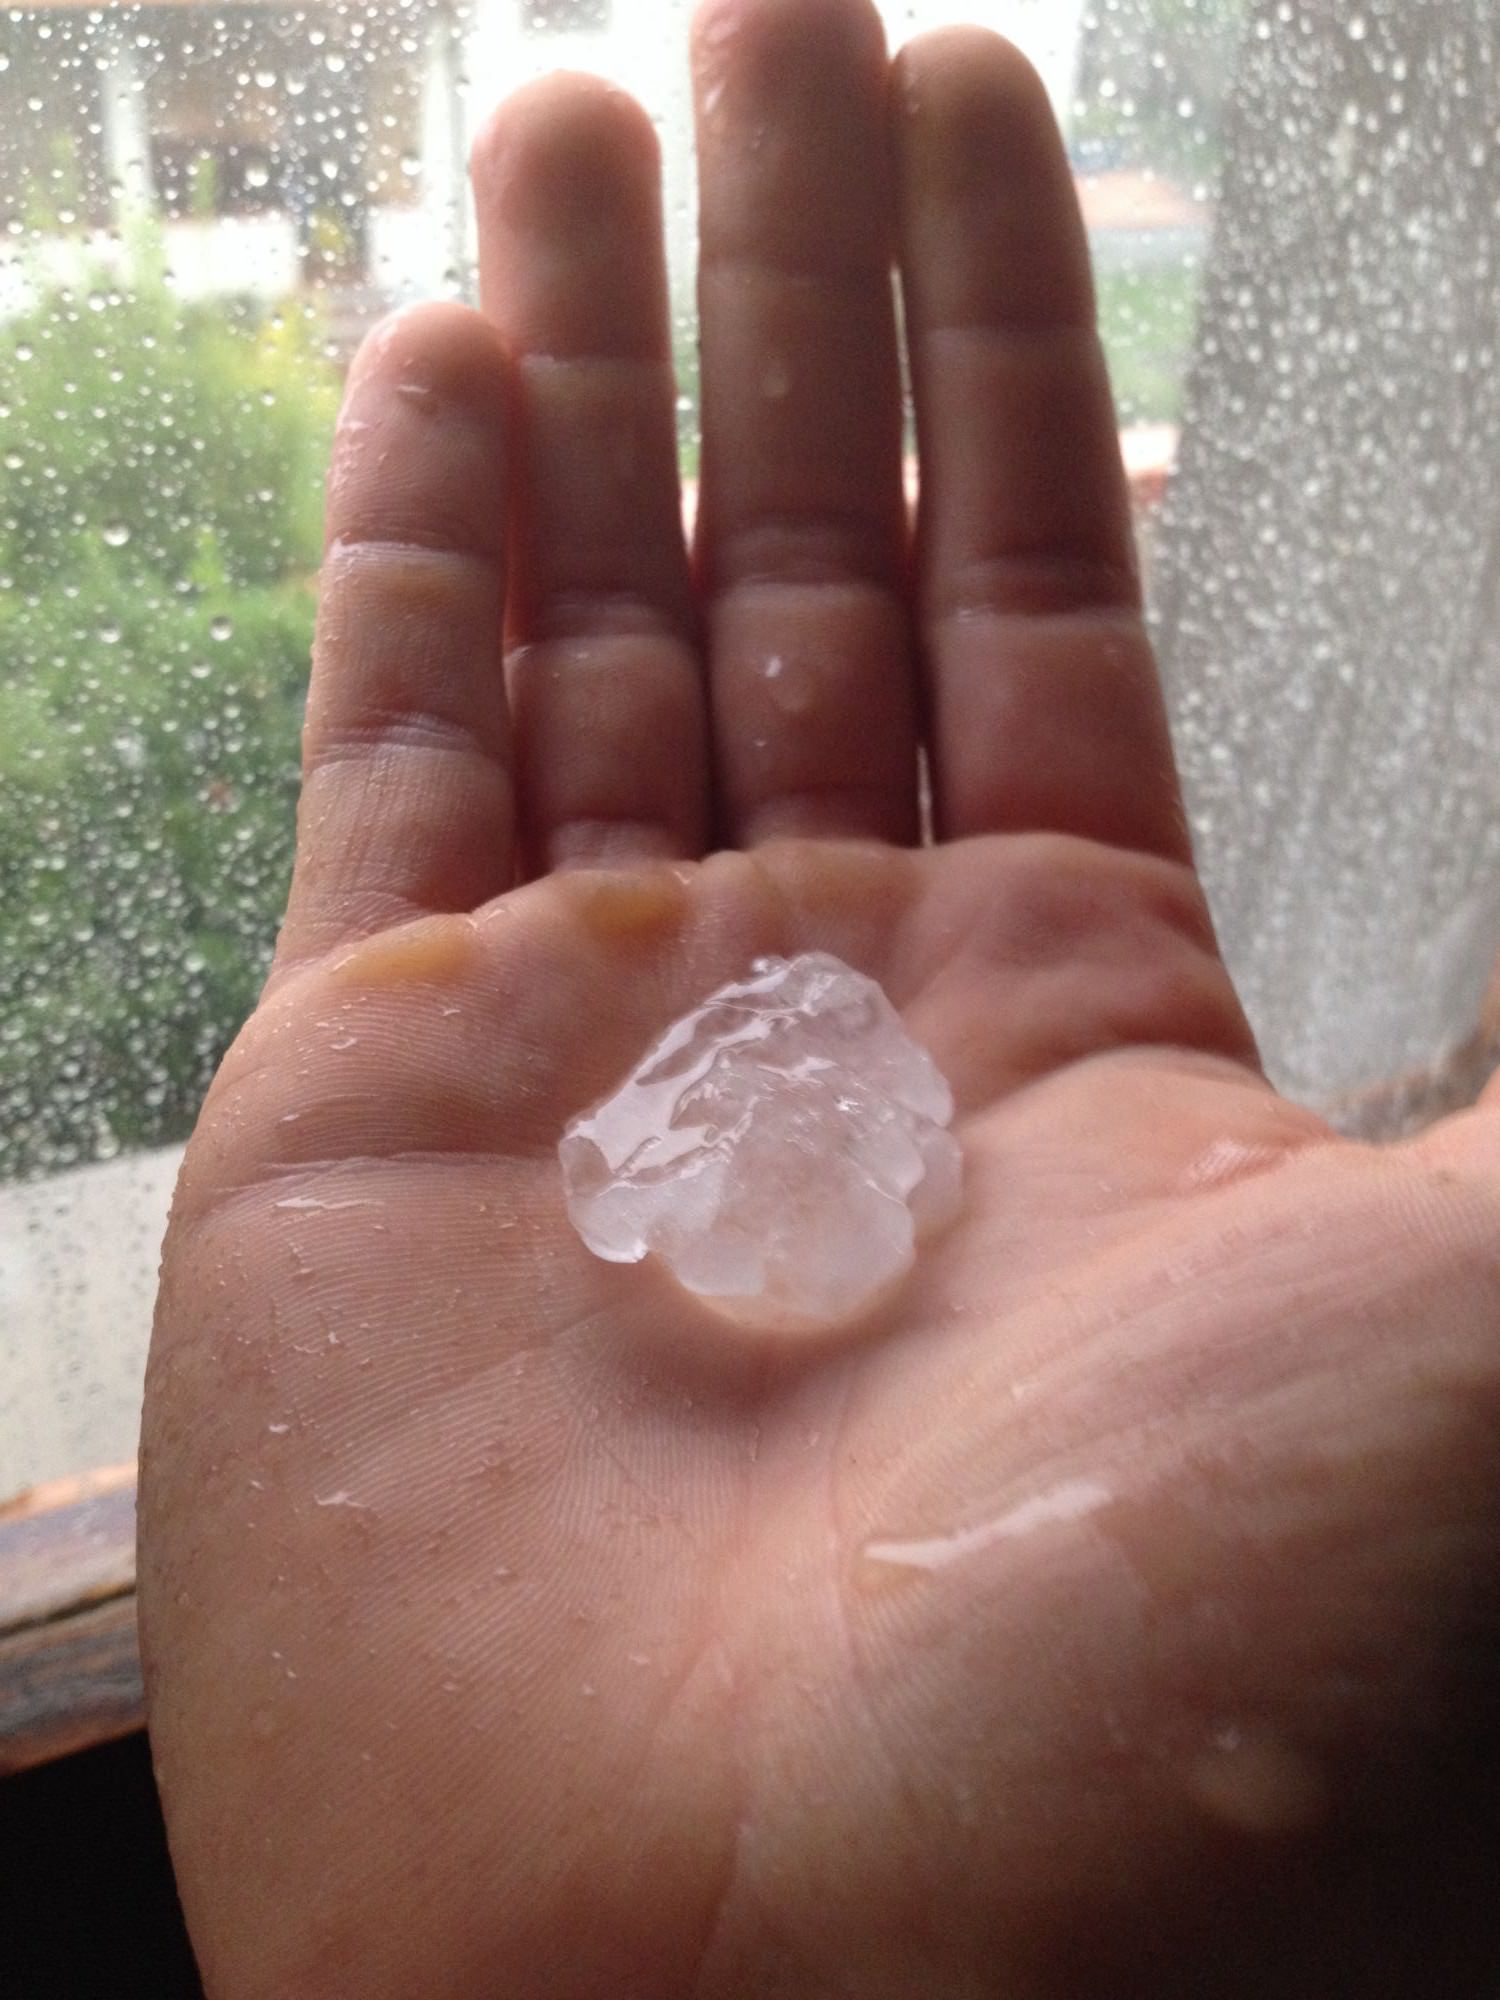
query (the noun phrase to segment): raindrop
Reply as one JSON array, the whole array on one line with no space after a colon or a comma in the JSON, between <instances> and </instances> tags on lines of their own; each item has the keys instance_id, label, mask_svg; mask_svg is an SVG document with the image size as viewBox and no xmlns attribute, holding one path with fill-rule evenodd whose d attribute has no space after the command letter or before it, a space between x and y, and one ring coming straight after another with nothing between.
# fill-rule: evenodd
<instances>
[{"instance_id":1,"label":"raindrop","mask_svg":"<svg viewBox=\"0 0 1500 2000\"><path fill-rule=\"evenodd\" d=\"M116 521L106 524L102 530L102 539L110 547L121 547L129 542L131 532L129 526L123 522Z\"/></svg>"},{"instance_id":2,"label":"raindrop","mask_svg":"<svg viewBox=\"0 0 1500 2000\"><path fill-rule=\"evenodd\" d=\"M228 615L221 614L212 619L209 627L210 635L215 641L223 642L230 638L234 630L233 621Z\"/></svg>"}]
</instances>

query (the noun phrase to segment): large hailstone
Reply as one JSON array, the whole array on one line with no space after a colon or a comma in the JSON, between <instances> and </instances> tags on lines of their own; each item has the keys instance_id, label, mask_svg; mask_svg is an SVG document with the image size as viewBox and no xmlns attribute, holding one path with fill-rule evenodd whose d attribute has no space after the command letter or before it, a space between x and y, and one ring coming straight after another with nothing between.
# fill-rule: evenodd
<instances>
[{"instance_id":1,"label":"large hailstone","mask_svg":"<svg viewBox=\"0 0 1500 2000\"><path fill-rule=\"evenodd\" d=\"M950 1221L959 1203L962 1153L951 1131L953 1095L929 1054L912 1040L880 986L827 953L757 960L749 979L723 987L669 1028L615 1093L569 1126L559 1147L570 1219L592 1252L609 1262L632 1263L657 1253L688 1290L728 1305L738 1316L768 1325L835 1324L853 1317L910 1268L918 1239Z\"/></svg>"}]
</instances>

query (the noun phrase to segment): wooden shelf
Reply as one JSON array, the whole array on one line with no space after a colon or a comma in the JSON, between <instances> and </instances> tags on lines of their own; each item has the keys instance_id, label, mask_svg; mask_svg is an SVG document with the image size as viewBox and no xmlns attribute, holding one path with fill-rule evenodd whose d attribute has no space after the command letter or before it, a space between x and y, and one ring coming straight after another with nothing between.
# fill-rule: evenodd
<instances>
[{"instance_id":1,"label":"wooden shelf","mask_svg":"<svg viewBox=\"0 0 1500 2000\"><path fill-rule=\"evenodd\" d=\"M144 1714L135 1611L135 1467L131 1463L24 1493L0 1509L0 1777L124 1736L142 1727Z\"/></svg>"}]
</instances>

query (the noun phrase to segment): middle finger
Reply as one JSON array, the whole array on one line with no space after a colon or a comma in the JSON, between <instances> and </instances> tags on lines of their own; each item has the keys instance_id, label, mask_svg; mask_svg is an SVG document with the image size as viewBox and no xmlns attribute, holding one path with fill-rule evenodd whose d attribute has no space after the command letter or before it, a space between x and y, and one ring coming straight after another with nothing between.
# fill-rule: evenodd
<instances>
[{"instance_id":1,"label":"middle finger","mask_svg":"<svg viewBox=\"0 0 1500 2000\"><path fill-rule=\"evenodd\" d=\"M697 559L708 608L720 835L739 844L785 835L914 839L917 823L914 681L907 601L900 378L892 278L894 228L887 67L882 26L870 0L708 0L695 21L694 48L700 171L700 311L703 351L703 457Z\"/></svg>"},{"instance_id":2,"label":"middle finger","mask_svg":"<svg viewBox=\"0 0 1500 2000\"><path fill-rule=\"evenodd\" d=\"M698 854L704 842L708 786L705 718L678 482L670 322L661 224L659 150L649 119L626 94L587 76L560 75L521 90L496 114L475 148L482 300L516 362L516 501L512 512L509 686L514 718L525 872Z\"/></svg>"}]
</instances>

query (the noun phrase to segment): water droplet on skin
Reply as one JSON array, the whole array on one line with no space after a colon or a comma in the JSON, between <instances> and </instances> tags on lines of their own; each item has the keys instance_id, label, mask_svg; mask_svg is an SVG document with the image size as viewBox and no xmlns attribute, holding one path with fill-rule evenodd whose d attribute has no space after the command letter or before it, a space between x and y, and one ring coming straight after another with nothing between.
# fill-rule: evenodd
<instances>
[{"instance_id":1,"label":"water droplet on skin","mask_svg":"<svg viewBox=\"0 0 1500 2000\"><path fill-rule=\"evenodd\" d=\"M763 397L769 401L783 401L791 394L792 378L788 365L782 361L773 361L763 372L760 385Z\"/></svg>"},{"instance_id":2,"label":"water droplet on skin","mask_svg":"<svg viewBox=\"0 0 1500 2000\"><path fill-rule=\"evenodd\" d=\"M804 666L779 654L771 657L765 666L765 679L769 697L779 710L790 715L803 715L812 707L814 688L812 672Z\"/></svg>"},{"instance_id":3,"label":"water droplet on skin","mask_svg":"<svg viewBox=\"0 0 1500 2000\"><path fill-rule=\"evenodd\" d=\"M706 53L725 49L739 31L740 22L737 10L732 5L707 9L700 15L696 28L696 36L700 50Z\"/></svg>"},{"instance_id":4,"label":"water droplet on skin","mask_svg":"<svg viewBox=\"0 0 1500 2000\"><path fill-rule=\"evenodd\" d=\"M1189 1166L1183 1180L1184 1191L1201 1191L1210 1189L1264 1172L1279 1164L1287 1156L1277 1148L1248 1145L1228 1137L1214 1140Z\"/></svg>"},{"instance_id":5,"label":"water droplet on skin","mask_svg":"<svg viewBox=\"0 0 1500 2000\"><path fill-rule=\"evenodd\" d=\"M369 1198L353 1198L337 1201L329 1201L307 1196L281 1198L272 1204L273 1210L315 1212L333 1212L358 1208L380 1207L381 1203Z\"/></svg>"},{"instance_id":6,"label":"water droplet on skin","mask_svg":"<svg viewBox=\"0 0 1500 2000\"><path fill-rule=\"evenodd\" d=\"M939 1535L907 1539L877 1538L865 1543L862 1554L867 1563L917 1571L938 1571L1004 1541L1025 1538L1041 1529L1082 1520L1109 1504L1114 1497L1110 1489L1095 1480L1071 1480L1022 1502L991 1521Z\"/></svg>"},{"instance_id":7,"label":"water droplet on skin","mask_svg":"<svg viewBox=\"0 0 1500 2000\"><path fill-rule=\"evenodd\" d=\"M1187 1773L1188 1791L1208 1814L1238 1831L1263 1838L1282 1837L1311 1829L1326 1817L1329 1801L1324 1777L1310 1761L1278 1735L1260 1728L1229 1725L1215 1730L1208 1745L1192 1760Z\"/></svg>"}]
</instances>

